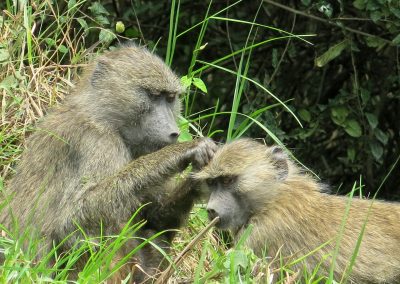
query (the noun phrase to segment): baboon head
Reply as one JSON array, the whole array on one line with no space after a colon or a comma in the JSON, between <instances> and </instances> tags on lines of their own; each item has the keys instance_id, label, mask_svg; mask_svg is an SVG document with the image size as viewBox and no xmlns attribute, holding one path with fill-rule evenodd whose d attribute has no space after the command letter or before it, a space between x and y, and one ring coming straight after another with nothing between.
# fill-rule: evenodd
<instances>
[{"instance_id":1,"label":"baboon head","mask_svg":"<svg viewBox=\"0 0 400 284\"><path fill-rule=\"evenodd\" d=\"M200 172L195 174L195 178L205 181L210 191L210 197L207 205L207 209L210 219L220 216L220 220L217 226L221 229L237 230L247 223L250 217L266 208L267 203L272 202L279 196L280 184L284 182L288 176L289 168L288 160L286 155L280 147L268 147L262 144L249 139L241 139L225 145L219 149L210 163Z\"/></svg>"},{"instance_id":2,"label":"baboon head","mask_svg":"<svg viewBox=\"0 0 400 284\"><path fill-rule=\"evenodd\" d=\"M144 48L136 46L125 46L102 55L88 68L80 90L84 90L79 99L81 106L82 100L86 102L84 110L92 119L99 120L110 126L110 129L116 129L133 151L143 154L151 152L176 141L179 135L179 131L176 121L180 111L180 103L179 96L184 90L179 79L161 59Z\"/></svg>"}]
</instances>

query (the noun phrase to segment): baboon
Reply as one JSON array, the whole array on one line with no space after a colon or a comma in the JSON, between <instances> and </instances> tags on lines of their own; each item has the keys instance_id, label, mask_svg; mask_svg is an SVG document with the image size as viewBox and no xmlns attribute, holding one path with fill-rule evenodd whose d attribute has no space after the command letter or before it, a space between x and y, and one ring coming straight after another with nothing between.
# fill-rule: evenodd
<instances>
[{"instance_id":1,"label":"baboon","mask_svg":"<svg viewBox=\"0 0 400 284\"><path fill-rule=\"evenodd\" d=\"M276 146L268 147L251 139L240 139L222 147L215 154L211 162L199 172L194 174L195 179L204 181L210 190L210 196L207 206L209 218L221 217L216 226L223 230L230 230L237 241L250 223L254 226L246 243L258 255L295 260L315 250L316 252L307 257L302 264L294 267L300 270L305 266L310 272L321 263L319 274L328 275L332 265L332 256L341 231L341 226L345 215L348 218L341 237L339 250L334 268L334 278L340 280L348 268L363 226L370 211L361 245L349 279L357 283L400 283L400 204L393 203L345 197L328 194L326 188L290 160L281 147ZM351 200L349 213L346 215L346 206Z\"/></svg>"},{"instance_id":2,"label":"baboon","mask_svg":"<svg viewBox=\"0 0 400 284\"><path fill-rule=\"evenodd\" d=\"M194 170L200 170L209 160L217 148L210 139L201 139L176 144L180 132L176 122L180 111L179 95L184 91L179 79L161 59L142 47L127 44L103 55L89 65L76 88L63 104L48 114L37 126L37 130L30 136L15 175L8 184L5 195L9 200L8 206L2 210L0 222L11 230L13 225L18 224L18 230L31 230L46 238L45 252L62 241L70 234L82 228L87 236L116 235L136 211L144 205L134 220L147 220L138 237L149 237L159 231L179 228L188 215L198 194L195 183L184 171L191 162ZM153 274L163 256L149 245L135 256L135 260L146 273ZM63 243L62 250L67 251L83 236L76 232ZM135 241L126 244L119 257L127 253L139 243ZM161 236L167 247L175 233L170 231ZM81 267L77 267L75 277Z\"/></svg>"}]
</instances>

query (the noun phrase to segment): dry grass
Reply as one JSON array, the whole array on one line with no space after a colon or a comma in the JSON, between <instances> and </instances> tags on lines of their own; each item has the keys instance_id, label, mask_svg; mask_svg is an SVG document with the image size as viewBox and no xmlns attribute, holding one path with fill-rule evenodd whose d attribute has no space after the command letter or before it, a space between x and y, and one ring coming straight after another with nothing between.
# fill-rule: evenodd
<instances>
[{"instance_id":1,"label":"dry grass","mask_svg":"<svg viewBox=\"0 0 400 284\"><path fill-rule=\"evenodd\" d=\"M107 45L97 44L89 49L85 45L85 30L73 30L74 15L68 15L65 21L60 21L60 16L55 7L46 5L47 1L43 1L44 4L37 4L29 16L22 11L14 15L6 11L0 19L0 53L6 56L0 57L0 90L1 112L0 149L0 177L5 180L12 175L15 164L19 159L27 137L36 121L45 115L48 110L58 104L70 91L74 86L74 80L77 76L80 67L84 66L88 54L104 50ZM187 255L185 254L173 275L169 278L168 283L191 283L195 281L199 283L226 282L231 282L241 274L248 274L252 283L269 283L273 276L281 271L271 269L271 264L256 257L252 252L243 250L231 250L227 251L223 241L216 232L208 231ZM182 251L208 223L204 209L196 208L190 219L189 225L178 236L175 240L171 255L172 260L179 255ZM286 274L287 283L293 283L298 272ZM46 22L40 20L43 15L47 15ZM32 32L27 37L26 29ZM276 261L279 268L279 257Z\"/></svg>"},{"instance_id":2,"label":"dry grass","mask_svg":"<svg viewBox=\"0 0 400 284\"><path fill-rule=\"evenodd\" d=\"M243 283L272 283L272 280L277 278L277 273L280 273L279 256L273 260L257 258L250 250L243 248L234 249L226 245L225 241L217 231L211 229L193 246L189 253L185 254L181 263L177 266L175 271L169 279L167 283L173 284L182 283L220 283L230 281L232 284L232 279L229 280L231 267L227 267L232 260L232 265L237 266L241 261L236 260L238 256L247 257L247 263L242 263L241 272L243 274L248 273L251 278ZM192 241L196 239L202 229L207 226L208 222L204 208L196 207L192 213L187 228L183 229L174 240L171 256L174 259L181 254L183 249L187 247ZM286 272L288 279L293 279L297 277L298 273L292 273ZM292 282L282 282L285 283L294 283L294 279ZM279 267L273 270L272 267ZM235 275L236 280L239 275Z\"/></svg>"},{"instance_id":3,"label":"dry grass","mask_svg":"<svg viewBox=\"0 0 400 284\"><path fill-rule=\"evenodd\" d=\"M74 86L74 81L78 76L78 69L85 65L83 57L88 54L84 46L84 35L82 31L70 34L65 33L55 46L48 47L45 39L51 35L51 30L46 36L34 32L41 28L34 25L31 29L33 34L29 44L25 36L25 28L21 25L24 21L22 12L16 16L6 12L1 23L0 19L0 50L7 55L5 60L0 61L0 99L1 103L0 158L0 175L5 181L13 174L13 168L18 161L23 150L26 139L35 123L45 115L47 111L63 100ZM215 235L208 231L200 243L196 244L190 253L184 257L178 271L169 279L168 283L181 283L191 280L199 261L204 242L209 242L215 247L220 247L220 242ZM176 240L172 253L172 258L178 255L181 251L199 231L199 221L203 226L205 221L193 216L196 228L193 224L182 232ZM211 270L213 260L211 255L207 254L204 263L204 269L207 271ZM77 64L69 64L74 58L82 58L83 63ZM60 52L60 46L68 47L68 53L64 54ZM59 18L54 11L50 10L55 20ZM69 28L71 23L65 23L65 27ZM41 16L33 13L33 18Z\"/></svg>"},{"instance_id":4,"label":"dry grass","mask_svg":"<svg viewBox=\"0 0 400 284\"><path fill-rule=\"evenodd\" d=\"M5 9L0 22L0 50L3 55L0 64L0 99L1 103L0 160L0 176L5 180L12 172L12 167L19 158L26 138L33 124L45 114L49 107L53 106L63 99L74 85L73 80L76 76L78 67L85 65L85 57L89 53L85 46L84 33L82 29L75 30L72 25L75 20L73 17L61 22L60 17L56 8L43 3L39 5L33 5L31 14L22 10L16 14L12 14ZM98 51L104 50L104 46L99 46ZM78 60L81 64L69 64ZM46 15L46 19L42 21L42 15ZM30 32L27 37L27 28Z\"/></svg>"}]
</instances>

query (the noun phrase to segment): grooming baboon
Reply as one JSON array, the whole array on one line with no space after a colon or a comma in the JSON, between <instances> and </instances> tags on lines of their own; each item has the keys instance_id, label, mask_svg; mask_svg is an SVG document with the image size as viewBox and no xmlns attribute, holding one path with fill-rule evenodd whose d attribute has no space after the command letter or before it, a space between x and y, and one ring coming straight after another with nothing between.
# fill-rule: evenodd
<instances>
[{"instance_id":1,"label":"grooming baboon","mask_svg":"<svg viewBox=\"0 0 400 284\"><path fill-rule=\"evenodd\" d=\"M260 256L266 255L272 257L280 253L288 263L312 251L327 242L327 244L305 259L303 263L311 272L321 262L319 273L327 275L330 269L332 258L329 254L333 254L346 209L346 205L350 201L347 197L331 195L323 192L323 187L293 163L279 147L268 147L252 140L242 139L226 145L216 152L211 162L194 176L198 179L205 180L211 192L207 208L210 219L220 216L219 228L231 231L237 240L250 223L254 226L246 243ZM357 283L400 283L400 204L353 198L341 242L334 269L334 275L339 282L348 267L372 202L372 206L360 249L350 276L351 280ZM299 264L296 269L302 269Z\"/></svg>"},{"instance_id":2,"label":"grooming baboon","mask_svg":"<svg viewBox=\"0 0 400 284\"><path fill-rule=\"evenodd\" d=\"M147 220L138 237L149 237L156 232L178 228L188 215L197 194L193 181L188 178L175 178L191 163L196 170L202 168L213 155L216 147L212 141L206 139L176 144L179 133L176 121L180 111L179 94L184 91L179 79L159 58L143 48L135 46L124 46L100 56L88 67L76 89L63 104L48 115L38 124L37 129L27 142L27 147L17 168L17 172L7 187L6 196L10 199L9 206L3 209L0 223L11 230L16 219L19 225L17 229L37 232L47 240L47 250L64 239L69 234L77 230L77 224L89 236L116 235L140 206L145 205L135 220ZM162 258L160 252L149 246L134 256L146 273L153 273ZM63 245L63 251L67 250L83 236L76 232ZM131 241L121 250L120 257L137 245L139 241ZM160 237L168 245L175 233L169 232Z\"/></svg>"}]
</instances>

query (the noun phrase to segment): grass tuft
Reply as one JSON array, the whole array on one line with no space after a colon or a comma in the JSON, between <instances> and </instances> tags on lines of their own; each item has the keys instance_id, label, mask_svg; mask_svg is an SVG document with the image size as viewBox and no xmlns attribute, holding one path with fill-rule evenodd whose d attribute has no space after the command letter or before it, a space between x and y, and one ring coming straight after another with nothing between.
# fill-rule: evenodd
<instances>
[{"instance_id":1,"label":"grass tuft","mask_svg":"<svg viewBox=\"0 0 400 284\"><path fill-rule=\"evenodd\" d=\"M257 257L254 253L243 245L252 228L247 229L239 242L232 248L217 231L206 231L197 243L189 245L198 233L209 222L203 205L195 206L188 223L175 240L171 253L167 253L156 245L157 238L165 232L159 232L147 239L136 238L135 234L145 223L134 220L135 214L118 236L103 235L90 239L81 228L61 242L58 246L73 239L76 234L83 236L67 254L58 255L56 246L45 256L39 254L44 241L26 232L22 235L8 230L0 225L0 251L5 257L5 262L0 268L0 283L65 283L73 270L74 265L83 254L88 257L85 267L78 277L80 283L103 283L125 265L129 257L137 253L146 245L155 246L170 263L190 245L191 251L184 254L179 265L172 265L173 274L168 283L192 282L197 283L273 283L293 283L297 281L311 283L324 283L328 279L333 284L333 275L319 276L319 265L309 272L306 268L300 271L293 271L294 265L304 262L309 255L321 249L325 244L295 259L285 259L278 253L273 259ZM10 178L23 150L25 139L31 132L33 124L47 113L48 109L58 104L73 89L79 68L85 65L88 55L106 50L109 43L116 36L110 31L97 26L89 26L90 16L84 13L85 0L67 1L67 9L60 9L58 1L20 1L18 6L12 4L12 0L6 0L6 8L0 18L0 97L1 104L0 157L0 192L4 187L4 180ZM178 26L182 6L180 0L173 0L171 4L166 59L167 65L172 65L176 47L184 34L193 33L197 35L187 72L183 79L188 88L184 101L185 107L185 117L180 120L186 140L190 139L189 130L200 136L204 126L202 121L210 121L207 127L207 136L224 133L227 141L243 136L254 126L259 127L279 145L284 146L267 125L262 124L259 119L264 112L279 107L291 114L301 127L301 122L289 106L290 101L283 101L251 76L252 51L276 41L293 39L309 43L306 39L307 35L296 35L273 27L257 24L257 13L251 21L221 17L223 13L236 8L243 1L237 1L211 14L214 1L210 1L202 21L186 28ZM232 22L249 30L246 42L231 53L210 60L200 59L207 48L205 37L210 25L215 21ZM196 96L203 93L208 97L207 80L200 78L206 71L219 70L235 77L236 82L230 106L220 105L218 98L215 106L197 113L193 113ZM254 84L267 96L274 98L277 103L261 107L249 113L239 113L239 107L243 102L244 91L249 84ZM119 249L128 241L138 242L137 248L114 263L113 258ZM92 29L101 30L98 43L88 47L85 38ZM276 37L256 41L257 29L270 29L277 33ZM229 117L229 129L214 129L214 120L225 116ZM240 55L239 66L234 70L222 66L233 60L236 55ZM351 272L362 235L361 235L347 272ZM339 236L334 255L338 253L340 242ZM6 205L5 201L0 204L0 211ZM92 10L101 9L93 3Z\"/></svg>"}]
</instances>

